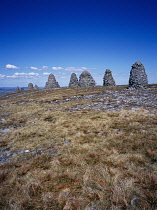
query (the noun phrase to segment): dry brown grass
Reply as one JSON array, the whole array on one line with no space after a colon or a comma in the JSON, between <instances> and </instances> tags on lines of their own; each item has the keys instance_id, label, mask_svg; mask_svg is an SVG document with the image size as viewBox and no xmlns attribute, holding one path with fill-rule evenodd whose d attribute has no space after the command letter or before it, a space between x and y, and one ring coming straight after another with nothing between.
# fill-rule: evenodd
<instances>
[{"instance_id":1,"label":"dry brown grass","mask_svg":"<svg viewBox=\"0 0 157 210\"><path fill-rule=\"evenodd\" d=\"M83 209L87 210L96 209L134 209L138 210L143 209L157 209L157 155L156 151L157 147L157 113L152 115L148 111L141 108L135 111L124 110L113 112L99 112L88 109L72 112L67 112L65 106L64 100L75 95L98 93L106 88L99 87L89 89L73 89L45 90L38 92L30 93L29 97L22 96L0 100L3 105L9 105L0 109L2 113L9 113L9 115L4 116L6 120L1 124L3 128L7 128L12 125L11 130L12 131L1 137L1 144L3 149L7 149L13 152L17 152L23 149L27 149L33 151L40 148L44 151L48 151L48 148L55 148L53 152L46 152L37 157L31 153L19 155L12 158L12 161L1 165L0 180L1 184L0 191L0 208L3 209L59 209L70 210ZM70 101L66 103L67 108L69 106L88 102L82 99L77 101ZM62 108L62 110L54 110L49 108ZM58 100L59 102L55 104L50 102ZM63 143L68 141L68 145Z\"/></svg>"}]
</instances>

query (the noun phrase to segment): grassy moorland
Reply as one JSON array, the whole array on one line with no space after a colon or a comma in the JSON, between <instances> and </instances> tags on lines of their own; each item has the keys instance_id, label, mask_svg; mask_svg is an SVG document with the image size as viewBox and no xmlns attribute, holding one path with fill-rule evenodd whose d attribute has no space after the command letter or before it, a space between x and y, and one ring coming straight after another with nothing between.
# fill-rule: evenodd
<instances>
[{"instance_id":1,"label":"grassy moorland","mask_svg":"<svg viewBox=\"0 0 157 210\"><path fill-rule=\"evenodd\" d=\"M157 112L153 106L154 103L140 106L136 109L131 109L135 104L134 98L125 109L109 111L101 106L95 108L92 104L96 104L100 101L89 97L88 100L83 96L101 95L101 102L108 104L113 103L113 98L107 97L106 90L121 92L126 87L120 86L113 88L98 87L87 89L75 89L63 88L55 90L25 91L17 93L9 94L5 97L0 98L1 119L0 124L1 125L0 140L2 157L6 151L10 151L10 156L2 158L7 160L0 165L0 208L5 210L12 209L20 210L24 209L83 210L97 210L95 209L110 210L133 209L137 210L141 209L152 210L157 209ZM152 94L157 95L157 85L155 85ZM117 102L118 106L123 105L121 101ZM4 129L9 129L9 132L3 133ZM18 153L24 149L28 152ZM153 112L149 111L153 108Z\"/></svg>"}]
</instances>

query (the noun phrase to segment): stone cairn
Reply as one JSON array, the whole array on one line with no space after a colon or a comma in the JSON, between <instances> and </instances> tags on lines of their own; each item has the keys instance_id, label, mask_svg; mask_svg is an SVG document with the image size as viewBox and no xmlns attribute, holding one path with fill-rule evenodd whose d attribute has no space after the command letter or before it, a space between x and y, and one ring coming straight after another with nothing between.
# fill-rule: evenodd
<instances>
[{"instance_id":1,"label":"stone cairn","mask_svg":"<svg viewBox=\"0 0 157 210\"><path fill-rule=\"evenodd\" d=\"M94 87L96 85L95 81L91 75L88 71L83 71L80 76L79 79L79 86L82 87Z\"/></svg>"},{"instance_id":2,"label":"stone cairn","mask_svg":"<svg viewBox=\"0 0 157 210\"><path fill-rule=\"evenodd\" d=\"M132 68L130 72L129 83L129 88L146 88L148 84L148 81L144 66L143 65L140 61L135 62L132 66Z\"/></svg>"},{"instance_id":3,"label":"stone cairn","mask_svg":"<svg viewBox=\"0 0 157 210\"><path fill-rule=\"evenodd\" d=\"M112 73L110 69L106 69L103 79L103 86L113 86L117 85L115 84L115 80L113 78Z\"/></svg>"},{"instance_id":4,"label":"stone cairn","mask_svg":"<svg viewBox=\"0 0 157 210\"><path fill-rule=\"evenodd\" d=\"M69 88L70 87L74 88L79 86L79 84L78 79L75 73L72 73L71 76L69 84Z\"/></svg>"},{"instance_id":5,"label":"stone cairn","mask_svg":"<svg viewBox=\"0 0 157 210\"><path fill-rule=\"evenodd\" d=\"M20 88L18 85L16 88L16 92L23 91L24 91L24 88Z\"/></svg>"},{"instance_id":6,"label":"stone cairn","mask_svg":"<svg viewBox=\"0 0 157 210\"><path fill-rule=\"evenodd\" d=\"M60 87L58 83L55 78L55 76L51 73L48 78L48 80L45 85L45 89L49 89L58 88Z\"/></svg>"},{"instance_id":7,"label":"stone cairn","mask_svg":"<svg viewBox=\"0 0 157 210\"><path fill-rule=\"evenodd\" d=\"M28 90L33 90L34 88L32 83L29 83L28 86Z\"/></svg>"},{"instance_id":8,"label":"stone cairn","mask_svg":"<svg viewBox=\"0 0 157 210\"><path fill-rule=\"evenodd\" d=\"M34 87L34 90L39 90L39 88L36 84Z\"/></svg>"},{"instance_id":9,"label":"stone cairn","mask_svg":"<svg viewBox=\"0 0 157 210\"><path fill-rule=\"evenodd\" d=\"M17 92L21 91L18 85L16 88L16 92Z\"/></svg>"}]
</instances>

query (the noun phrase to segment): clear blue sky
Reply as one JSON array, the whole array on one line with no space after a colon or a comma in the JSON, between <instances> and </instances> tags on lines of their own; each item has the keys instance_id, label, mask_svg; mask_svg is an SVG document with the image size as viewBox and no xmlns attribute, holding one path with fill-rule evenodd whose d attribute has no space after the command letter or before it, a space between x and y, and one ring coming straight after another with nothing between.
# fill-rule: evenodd
<instances>
[{"instance_id":1,"label":"clear blue sky","mask_svg":"<svg viewBox=\"0 0 157 210\"><path fill-rule=\"evenodd\" d=\"M82 71L86 69L92 74L98 85L102 85L103 76L106 69L111 69L114 78L117 84L128 84L129 74L131 69L131 65L137 61L141 61L145 67L148 77L149 83L157 83L157 0L60 0L1 0L0 11L0 87L4 87L27 86L29 82L37 85L43 87L48 78L48 74L52 72L61 86L67 86L72 72L75 72L79 76Z\"/></svg>"}]
</instances>

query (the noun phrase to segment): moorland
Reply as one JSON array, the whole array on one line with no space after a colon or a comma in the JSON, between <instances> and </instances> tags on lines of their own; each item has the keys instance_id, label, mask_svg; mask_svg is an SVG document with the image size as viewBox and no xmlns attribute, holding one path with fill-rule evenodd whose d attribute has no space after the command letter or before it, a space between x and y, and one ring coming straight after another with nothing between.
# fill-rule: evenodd
<instances>
[{"instance_id":1,"label":"moorland","mask_svg":"<svg viewBox=\"0 0 157 210\"><path fill-rule=\"evenodd\" d=\"M1 112L0 117L0 143L1 147L0 152L0 208L17 210L34 209L72 210L83 209L88 210L105 209L109 210L133 209L137 210L142 209L157 209L157 84L152 84L146 89L127 89L127 86L84 88L63 88L50 90L22 91L5 95L0 97L0 108Z\"/></svg>"}]
</instances>

